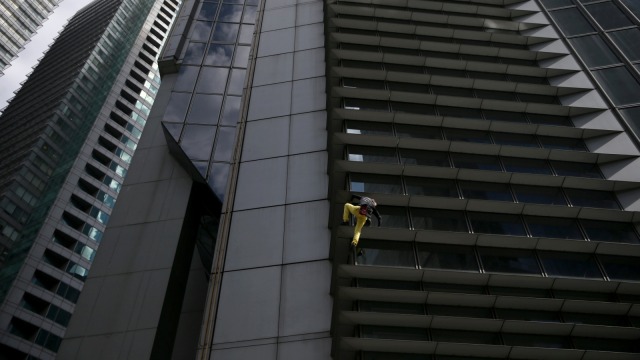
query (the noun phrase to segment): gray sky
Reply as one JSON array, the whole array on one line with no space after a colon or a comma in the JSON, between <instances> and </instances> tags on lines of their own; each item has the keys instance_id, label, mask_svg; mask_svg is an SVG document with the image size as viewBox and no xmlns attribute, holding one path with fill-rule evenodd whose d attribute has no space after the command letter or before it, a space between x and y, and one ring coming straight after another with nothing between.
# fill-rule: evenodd
<instances>
[{"instance_id":1,"label":"gray sky","mask_svg":"<svg viewBox=\"0 0 640 360\"><path fill-rule=\"evenodd\" d=\"M0 112L7 104L7 100L13 97L15 91L19 89L20 83L26 80L26 76L37 63L38 59L42 57L45 52L71 16L72 16L80 9L93 0L63 0L61 4L56 8L49 18L32 38L23 51L19 53L17 58L12 61L11 66L4 70L4 75L0 76Z\"/></svg>"}]
</instances>

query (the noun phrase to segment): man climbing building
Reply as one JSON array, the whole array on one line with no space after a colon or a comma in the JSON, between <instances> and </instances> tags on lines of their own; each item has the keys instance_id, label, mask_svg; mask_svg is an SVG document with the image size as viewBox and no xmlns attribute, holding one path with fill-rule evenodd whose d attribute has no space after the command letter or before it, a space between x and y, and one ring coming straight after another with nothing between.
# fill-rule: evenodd
<instances>
[{"instance_id":1,"label":"man climbing building","mask_svg":"<svg viewBox=\"0 0 640 360\"><path fill-rule=\"evenodd\" d=\"M355 256L357 247L363 226L369 226L371 222L371 215L376 215L379 227L381 224L381 217L376 208L377 204L374 199L367 197L363 197L356 195L352 195L351 202L345 203L343 211L343 225L348 225L349 221L349 214L355 217L356 221L353 238L351 244L351 248ZM350 204L354 199L359 201L359 205ZM357 255L361 255L360 251Z\"/></svg>"}]
</instances>

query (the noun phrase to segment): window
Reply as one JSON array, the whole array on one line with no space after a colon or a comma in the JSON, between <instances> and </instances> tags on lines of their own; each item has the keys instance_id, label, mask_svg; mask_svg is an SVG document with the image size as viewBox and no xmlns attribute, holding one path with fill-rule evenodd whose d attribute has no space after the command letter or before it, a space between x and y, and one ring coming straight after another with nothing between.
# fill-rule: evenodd
<instances>
[{"instance_id":1,"label":"window","mask_svg":"<svg viewBox=\"0 0 640 360\"><path fill-rule=\"evenodd\" d=\"M418 255L420 266L423 268L448 269L453 270L478 271L478 265L473 247L463 246L444 245L434 244L417 244Z\"/></svg>"},{"instance_id":2,"label":"window","mask_svg":"<svg viewBox=\"0 0 640 360\"><path fill-rule=\"evenodd\" d=\"M577 239L582 240L583 238L576 220L572 219L553 217L525 216L525 220L533 237L561 238L568 239Z\"/></svg>"},{"instance_id":3,"label":"window","mask_svg":"<svg viewBox=\"0 0 640 360\"><path fill-rule=\"evenodd\" d=\"M395 127L397 136L402 138L406 137L411 138L434 139L442 139L442 134L440 129L436 127L430 127L414 125L400 124L395 124Z\"/></svg>"},{"instance_id":4,"label":"window","mask_svg":"<svg viewBox=\"0 0 640 360\"><path fill-rule=\"evenodd\" d=\"M484 318L493 318L491 308L477 307L456 306L440 305L428 305L428 308L427 308L429 315L450 316L459 317Z\"/></svg>"},{"instance_id":5,"label":"window","mask_svg":"<svg viewBox=\"0 0 640 360\"><path fill-rule=\"evenodd\" d=\"M505 167L505 170L509 172L526 173L539 174L552 175L551 170L548 164L545 160L539 159L513 158L507 157L503 157L502 161Z\"/></svg>"},{"instance_id":6,"label":"window","mask_svg":"<svg viewBox=\"0 0 640 360\"><path fill-rule=\"evenodd\" d=\"M417 282L394 280L366 279L357 279L357 286L363 288L373 288L386 289L401 290L420 291L420 284L421 283Z\"/></svg>"},{"instance_id":7,"label":"window","mask_svg":"<svg viewBox=\"0 0 640 360\"><path fill-rule=\"evenodd\" d=\"M561 314L565 322L581 324L605 325L610 326L620 326L624 327L628 326L626 317L617 315L605 314L583 313L575 313L568 312Z\"/></svg>"},{"instance_id":8,"label":"window","mask_svg":"<svg viewBox=\"0 0 640 360\"><path fill-rule=\"evenodd\" d=\"M573 5L572 1L570 0L542 0L543 5L547 8L550 9L556 8L560 7Z\"/></svg>"},{"instance_id":9,"label":"window","mask_svg":"<svg viewBox=\"0 0 640 360\"><path fill-rule=\"evenodd\" d=\"M389 339L403 340L424 341L428 341L428 334L426 329L418 328L400 327L380 326L364 325L360 327L360 333L361 337L366 338Z\"/></svg>"},{"instance_id":10,"label":"window","mask_svg":"<svg viewBox=\"0 0 640 360\"><path fill-rule=\"evenodd\" d=\"M557 348L564 349L571 348L571 344L569 338L564 336L544 335L503 333L502 335L505 345L548 348Z\"/></svg>"},{"instance_id":11,"label":"window","mask_svg":"<svg viewBox=\"0 0 640 360\"><path fill-rule=\"evenodd\" d=\"M566 36L569 36L595 32L595 30L584 17L576 7L566 9L551 11L550 14L555 21Z\"/></svg>"},{"instance_id":12,"label":"window","mask_svg":"<svg viewBox=\"0 0 640 360\"><path fill-rule=\"evenodd\" d=\"M474 233L497 234L503 235L526 236L526 234L522 220L518 215L505 214L485 213L469 212L468 215L471 226Z\"/></svg>"},{"instance_id":13,"label":"window","mask_svg":"<svg viewBox=\"0 0 640 360\"><path fill-rule=\"evenodd\" d=\"M384 123L356 121L346 121L346 132L350 134L373 135L383 135L392 136L393 134L392 125L388 123Z\"/></svg>"},{"instance_id":14,"label":"window","mask_svg":"<svg viewBox=\"0 0 640 360\"><path fill-rule=\"evenodd\" d=\"M534 124L546 125L565 126L573 126L573 125L569 118L565 116L550 115L540 114L527 114L529 121Z\"/></svg>"},{"instance_id":15,"label":"window","mask_svg":"<svg viewBox=\"0 0 640 360\"><path fill-rule=\"evenodd\" d=\"M401 159L403 164L416 165L434 166L445 167L450 167L448 156L446 152L428 151L401 149L400 152Z\"/></svg>"},{"instance_id":16,"label":"window","mask_svg":"<svg viewBox=\"0 0 640 360\"><path fill-rule=\"evenodd\" d=\"M470 331L447 330L435 329L431 329L432 341L451 342L457 343L478 344L499 344L499 337L497 333L490 333Z\"/></svg>"},{"instance_id":17,"label":"window","mask_svg":"<svg viewBox=\"0 0 640 360\"><path fill-rule=\"evenodd\" d=\"M629 280L636 281L640 281L640 263L637 258L620 256L604 255L598 255L608 277L613 280L619 280L624 281Z\"/></svg>"},{"instance_id":18,"label":"window","mask_svg":"<svg viewBox=\"0 0 640 360\"><path fill-rule=\"evenodd\" d=\"M459 168L476 169L482 170L501 171L501 167L497 157L495 156L484 155L470 154L452 153L451 156L455 167Z\"/></svg>"},{"instance_id":19,"label":"window","mask_svg":"<svg viewBox=\"0 0 640 360\"><path fill-rule=\"evenodd\" d=\"M387 266L415 268L415 261L412 243L407 242L385 241L367 240L362 242L360 246L365 250L363 256L358 258L358 264L361 265Z\"/></svg>"},{"instance_id":20,"label":"window","mask_svg":"<svg viewBox=\"0 0 640 360\"><path fill-rule=\"evenodd\" d=\"M527 121L523 113L509 112L502 111L484 110L483 112L485 117L487 120L498 121L512 122L521 123L526 123Z\"/></svg>"},{"instance_id":21,"label":"window","mask_svg":"<svg viewBox=\"0 0 640 360\"><path fill-rule=\"evenodd\" d=\"M613 193L609 192L583 189L564 189L572 205L578 206L613 209L621 209Z\"/></svg>"},{"instance_id":22,"label":"window","mask_svg":"<svg viewBox=\"0 0 640 360\"><path fill-rule=\"evenodd\" d=\"M584 151L587 149L581 139L555 137L543 136L538 137L544 148L565 150Z\"/></svg>"},{"instance_id":23,"label":"window","mask_svg":"<svg viewBox=\"0 0 640 360\"><path fill-rule=\"evenodd\" d=\"M637 27L632 29L630 29L613 32L609 32L608 34L614 42L631 61L635 61L640 60L640 48L636 45L640 43L640 31Z\"/></svg>"},{"instance_id":24,"label":"window","mask_svg":"<svg viewBox=\"0 0 640 360\"><path fill-rule=\"evenodd\" d=\"M348 88L355 88L374 89L385 90L385 85L384 81L372 80L363 79L349 78L342 78L343 85L341 86Z\"/></svg>"},{"instance_id":25,"label":"window","mask_svg":"<svg viewBox=\"0 0 640 360\"><path fill-rule=\"evenodd\" d=\"M482 119L482 115L481 111L477 109L454 107L438 106L438 114L441 116L453 117L475 119Z\"/></svg>"},{"instance_id":26,"label":"window","mask_svg":"<svg viewBox=\"0 0 640 360\"><path fill-rule=\"evenodd\" d=\"M398 194L402 194L402 187L400 177L374 174L350 174L350 190L354 192L383 193Z\"/></svg>"},{"instance_id":27,"label":"window","mask_svg":"<svg viewBox=\"0 0 640 360\"><path fill-rule=\"evenodd\" d=\"M571 176L593 178L597 178L601 180L602 176L597 165L598 164L581 163L575 162L557 161L551 160L551 164L559 176Z\"/></svg>"},{"instance_id":28,"label":"window","mask_svg":"<svg viewBox=\"0 0 640 360\"><path fill-rule=\"evenodd\" d=\"M540 269L533 251L529 250L508 249L498 248L478 248L478 252L480 256L484 270L488 272L514 273L529 274L540 274Z\"/></svg>"},{"instance_id":29,"label":"window","mask_svg":"<svg viewBox=\"0 0 640 360\"><path fill-rule=\"evenodd\" d=\"M593 241L601 241L627 243L639 243L639 241L632 224L628 223L596 220L583 220L581 222L586 232L589 239Z\"/></svg>"},{"instance_id":30,"label":"window","mask_svg":"<svg viewBox=\"0 0 640 360\"><path fill-rule=\"evenodd\" d=\"M539 147L539 146L534 135L526 134L499 133L498 133L493 133L492 136L495 143L501 145L521 146L526 147Z\"/></svg>"},{"instance_id":31,"label":"window","mask_svg":"<svg viewBox=\"0 0 640 360\"><path fill-rule=\"evenodd\" d=\"M381 215L383 214L382 218L382 222L381 226L387 227L402 228L409 228L409 224L408 219L407 212L406 208L400 207L392 207L388 206L378 205L377 208Z\"/></svg>"},{"instance_id":32,"label":"window","mask_svg":"<svg viewBox=\"0 0 640 360\"><path fill-rule=\"evenodd\" d=\"M535 186L521 185L512 185L515 194L518 202L539 204L560 205L565 205L567 204L560 188Z\"/></svg>"},{"instance_id":33,"label":"window","mask_svg":"<svg viewBox=\"0 0 640 360\"><path fill-rule=\"evenodd\" d=\"M430 90L429 86L424 84L407 83L399 82L389 82L387 83L389 90L394 91L411 92L425 94L429 94Z\"/></svg>"},{"instance_id":34,"label":"window","mask_svg":"<svg viewBox=\"0 0 640 360\"><path fill-rule=\"evenodd\" d=\"M464 198L471 199L493 200L500 201L513 201L513 198L507 184L478 182L464 181L460 181L459 183Z\"/></svg>"},{"instance_id":35,"label":"window","mask_svg":"<svg viewBox=\"0 0 640 360\"><path fill-rule=\"evenodd\" d=\"M467 227L463 212L447 210L433 209L427 209L411 208L411 215L414 229L419 229L434 230L449 231L468 232Z\"/></svg>"},{"instance_id":36,"label":"window","mask_svg":"<svg viewBox=\"0 0 640 360\"><path fill-rule=\"evenodd\" d=\"M350 146L348 149L348 161L365 162L394 163L398 163L398 159L394 148L383 148L355 146Z\"/></svg>"},{"instance_id":37,"label":"window","mask_svg":"<svg viewBox=\"0 0 640 360\"><path fill-rule=\"evenodd\" d=\"M570 43L574 46L581 57L589 68L603 66L620 63L621 62L602 39L599 35L590 35L586 36L569 39Z\"/></svg>"},{"instance_id":38,"label":"window","mask_svg":"<svg viewBox=\"0 0 640 360\"><path fill-rule=\"evenodd\" d=\"M487 131L468 130L462 129L445 129L444 132L447 139L453 141L457 141L479 143L491 143L491 139Z\"/></svg>"},{"instance_id":39,"label":"window","mask_svg":"<svg viewBox=\"0 0 640 360\"><path fill-rule=\"evenodd\" d=\"M421 178L415 177L405 177L405 183L407 191L407 194L412 195L434 196L447 197L453 197L457 198L459 197L454 180L446 179Z\"/></svg>"},{"instance_id":40,"label":"window","mask_svg":"<svg viewBox=\"0 0 640 360\"><path fill-rule=\"evenodd\" d=\"M598 70L592 72L597 80L607 93L607 94L616 106L636 103L640 102L640 85L630 72L623 66Z\"/></svg>"},{"instance_id":41,"label":"window","mask_svg":"<svg viewBox=\"0 0 640 360\"><path fill-rule=\"evenodd\" d=\"M343 98L344 104L344 108L351 110L359 110L382 111L389 111L389 107L387 102L385 101L367 100L363 99Z\"/></svg>"},{"instance_id":42,"label":"window","mask_svg":"<svg viewBox=\"0 0 640 360\"><path fill-rule=\"evenodd\" d=\"M496 318L500 319L511 320L531 321L548 322L559 322L560 320L558 315L556 312L546 311L527 310L519 309L505 309L495 308Z\"/></svg>"},{"instance_id":43,"label":"window","mask_svg":"<svg viewBox=\"0 0 640 360\"><path fill-rule=\"evenodd\" d=\"M609 30L622 27L633 25L633 24L619 8L613 2L604 2L585 6L590 15L594 17L600 26L605 30Z\"/></svg>"},{"instance_id":44,"label":"window","mask_svg":"<svg viewBox=\"0 0 640 360\"><path fill-rule=\"evenodd\" d=\"M543 251L539 251L538 253L544 268L548 276L561 276L583 278L602 278L602 275L599 270L593 255L587 254Z\"/></svg>"},{"instance_id":45,"label":"window","mask_svg":"<svg viewBox=\"0 0 640 360\"><path fill-rule=\"evenodd\" d=\"M399 112L419 114L426 115L435 115L435 108L433 105L423 104L410 103L406 102L399 102L395 101L391 103L392 110L395 112Z\"/></svg>"},{"instance_id":46,"label":"window","mask_svg":"<svg viewBox=\"0 0 640 360\"><path fill-rule=\"evenodd\" d=\"M423 304L396 303L394 302L364 301L359 301L358 304L359 311L366 312L377 312L390 313L407 314L422 315L425 313Z\"/></svg>"}]
</instances>

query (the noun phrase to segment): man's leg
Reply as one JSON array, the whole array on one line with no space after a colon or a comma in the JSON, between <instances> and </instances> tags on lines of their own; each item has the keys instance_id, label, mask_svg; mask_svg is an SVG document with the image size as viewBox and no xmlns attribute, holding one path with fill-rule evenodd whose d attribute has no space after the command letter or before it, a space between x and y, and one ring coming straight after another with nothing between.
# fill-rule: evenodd
<instances>
[{"instance_id":1,"label":"man's leg","mask_svg":"<svg viewBox=\"0 0 640 360\"><path fill-rule=\"evenodd\" d=\"M351 244L354 247L356 247L359 241L359 238L361 234L361 231L367 219L367 217L363 215L357 214L355 216L357 220L354 231L354 235Z\"/></svg>"},{"instance_id":2,"label":"man's leg","mask_svg":"<svg viewBox=\"0 0 640 360\"><path fill-rule=\"evenodd\" d=\"M343 210L343 215L342 219L344 223L349 221L349 214L356 216L357 213L358 215L359 207L360 206L356 206L349 203L345 203Z\"/></svg>"}]
</instances>

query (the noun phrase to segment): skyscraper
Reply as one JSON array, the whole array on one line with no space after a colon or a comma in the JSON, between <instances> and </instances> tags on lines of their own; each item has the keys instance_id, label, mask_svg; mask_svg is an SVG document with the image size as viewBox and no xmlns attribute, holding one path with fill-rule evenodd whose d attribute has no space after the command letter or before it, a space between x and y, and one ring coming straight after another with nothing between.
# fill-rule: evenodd
<instances>
[{"instance_id":1,"label":"skyscraper","mask_svg":"<svg viewBox=\"0 0 640 360\"><path fill-rule=\"evenodd\" d=\"M53 10L62 0L28 0L24 1L10 0L0 3L0 77L3 73L3 71L24 47L31 37L42 24Z\"/></svg>"},{"instance_id":2,"label":"skyscraper","mask_svg":"<svg viewBox=\"0 0 640 360\"><path fill-rule=\"evenodd\" d=\"M632 1L523 0L327 1L268 0L240 5L199 1L184 7L181 16L160 59L163 82L145 134L122 192L96 261L60 352L67 358L89 358L93 346L112 350L111 356L134 358L179 357L213 358L308 359L633 359L638 357L640 285L638 214L640 183L635 111L638 71L632 44L639 23ZM366 228L360 241L361 255L348 253L354 228L340 225L343 205L355 193L376 198L383 226ZM253 22L244 15L257 13L253 38L242 37ZM244 77L244 90L239 93L236 79ZM236 16L226 17L235 5Z\"/></svg>"},{"instance_id":3,"label":"skyscraper","mask_svg":"<svg viewBox=\"0 0 640 360\"><path fill-rule=\"evenodd\" d=\"M181 1L97 0L80 10L70 21L0 118L0 149L2 165L0 173L0 219L2 256L0 296L0 353L11 358L53 358L62 338L116 200L159 85L156 59Z\"/></svg>"}]
</instances>

